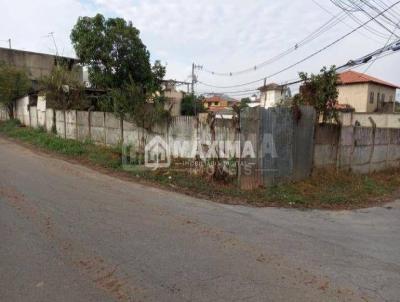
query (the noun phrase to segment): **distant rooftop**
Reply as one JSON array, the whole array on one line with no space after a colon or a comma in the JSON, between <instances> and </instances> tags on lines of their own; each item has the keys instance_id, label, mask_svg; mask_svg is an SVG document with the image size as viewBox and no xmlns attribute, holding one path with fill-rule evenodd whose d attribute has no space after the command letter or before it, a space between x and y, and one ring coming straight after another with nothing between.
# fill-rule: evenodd
<instances>
[{"instance_id":1,"label":"distant rooftop","mask_svg":"<svg viewBox=\"0 0 400 302\"><path fill-rule=\"evenodd\" d=\"M347 71L340 74L339 75L338 85L358 84L361 83L372 83L389 87L394 88L400 88L399 86L368 75L361 73L353 71Z\"/></svg>"},{"instance_id":2,"label":"distant rooftop","mask_svg":"<svg viewBox=\"0 0 400 302\"><path fill-rule=\"evenodd\" d=\"M11 48L0 47L0 51L3 52L17 53L26 54L38 55L43 56L47 56L56 57L56 55L54 54L43 53L31 51L17 49ZM58 55L58 57L76 61L78 62L79 60L78 58L74 58L60 55Z\"/></svg>"},{"instance_id":3,"label":"distant rooftop","mask_svg":"<svg viewBox=\"0 0 400 302\"><path fill-rule=\"evenodd\" d=\"M283 86L275 83L271 83L264 85L256 89L262 92L266 91L275 90L280 90L282 87Z\"/></svg>"},{"instance_id":4,"label":"distant rooftop","mask_svg":"<svg viewBox=\"0 0 400 302\"><path fill-rule=\"evenodd\" d=\"M209 97L205 98L204 102L210 103L211 102L228 101L230 103L234 103L239 102L239 101L226 95L222 94L216 94Z\"/></svg>"}]
</instances>

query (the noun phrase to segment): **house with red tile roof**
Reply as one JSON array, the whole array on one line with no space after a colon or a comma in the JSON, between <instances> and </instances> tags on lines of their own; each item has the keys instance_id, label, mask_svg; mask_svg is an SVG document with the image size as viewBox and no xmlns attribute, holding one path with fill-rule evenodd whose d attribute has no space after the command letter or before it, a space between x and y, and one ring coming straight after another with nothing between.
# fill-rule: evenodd
<instances>
[{"instance_id":1,"label":"house with red tile roof","mask_svg":"<svg viewBox=\"0 0 400 302\"><path fill-rule=\"evenodd\" d=\"M212 96L205 98L203 104L206 109L215 111L217 109L221 109L231 107L235 104L239 102L239 101L222 94L216 94Z\"/></svg>"},{"instance_id":2,"label":"house with red tile roof","mask_svg":"<svg viewBox=\"0 0 400 302\"><path fill-rule=\"evenodd\" d=\"M337 86L338 92L338 103L341 105L348 105L354 108L356 112L394 112L395 107L396 89L400 88L399 86L371 76L353 71L349 71L339 74Z\"/></svg>"}]
</instances>

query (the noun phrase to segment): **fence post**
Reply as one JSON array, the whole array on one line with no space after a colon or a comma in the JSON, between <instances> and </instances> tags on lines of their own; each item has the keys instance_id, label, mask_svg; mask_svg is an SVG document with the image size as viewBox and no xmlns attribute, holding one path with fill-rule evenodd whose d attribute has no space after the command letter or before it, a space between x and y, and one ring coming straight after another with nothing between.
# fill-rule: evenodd
<instances>
[{"instance_id":1,"label":"fence post","mask_svg":"<svg viewBox=\"0 0 400 302\"><path fill-rule=\"evenodd\" d=\"M65 140L67 138L66 127L66 111L67 110L63 109L63 113L64 119L63 117L64 121L64 136Z\"/></svg>"},{"instance_id":2,"label":"fence post","mask_svg":"<svg viewBox=\"0 0 400 302\"><path fill-rule=\"evenodd\" d=\"M106 120L106 112L103 112L103 121L104 137L104 145L108 144L107 143L107 135Z\"/></svg>"},{"instance_id":3,"label":"fence post","mask_svg":"<svg viewBox=\"0 0 400 302\"><path fill-rule=\"evenodd\" d=\"M88 114L88 130L89 138L90 142L92 140L91 129L91 110L89 107Z\"/></svg>"},{"instance_id":4,"label":"fence post","mask_svg":"<svg viewBox=\"0 0 400 302\"><path fill-rule=\"evenodd\" d=\"M29 104L29 102L27 106L29 107L27 107L28 109L29 125L30 128L31 126L31 114L30 110L31 112L31 108Z\"/></svg>"},{"instance_id":5,"label":"fence post","mask_svg":"<svg viewBox=\"0 0 400 302\"><path fill-rule=\"evenodd\" d=\"M125 143L124 142L124 133L123 122L123 118L121 115L120 119L120 123L121 139L121 144Z\"/></svg>"},{"instance_id":6,"label":"fence post","mask_svg":"<svg viewBox=\"0 0 400 302\"><path fill-rule=\"evenodd\" d=\"M77 112L79 111L75 110L75 139L78 140L79 140L78 135L78 114Z\"/></svg>"}]
</instances>

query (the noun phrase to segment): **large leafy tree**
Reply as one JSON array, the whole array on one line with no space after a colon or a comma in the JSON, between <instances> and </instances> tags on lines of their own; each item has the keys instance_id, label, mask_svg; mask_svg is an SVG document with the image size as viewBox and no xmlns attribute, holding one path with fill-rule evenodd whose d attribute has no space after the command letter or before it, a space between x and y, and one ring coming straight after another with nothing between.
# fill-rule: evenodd
<instances>
[{"instance_id":1,"label":"large leafy tree","mask_svg":"<svg viewBox=\"0 0 400 302\"><path fill-rule=\"evenodd\" d=\"M10 118L13 118L13 114L14 102L18 97L21 97L28 93L31 88L32 88L32 84L27 75L25 71L16 68L10 65L0 62L0 104L4 106L7 110Z\"/></svg>"},{"instance_id":2,"label":"large leafy tree","mask_svg":"<svg viewBox=\"0 0 400 302\"><path fill-rule=\"evenodd\" d=\"M332 68L322 68L319 74L313 74L309 75L306 73L298 73L303 83L300 89L300 93L293 98L296 104L305 104L313 106L316 110L318 118L321 114L324 122L325 122L331 119L337 119L337 113L336 108L338 93L336 86L338 77L335 66L330 67Z\"/></svg>"},{"instance_id":3,"label":"large leafy tree","mask_svg":"<svg viewBox=\"0 0 400 302\"><path fill-rule=\"evenodd\" d=\"M93 17L80 17L73 29L71 35L71 39L76 52L82 63L88 66L89 78L91 82L95 87L108 89L117 88L121 88L132 81L139 87L145 91L156 91L159 87L159 82L165 74L165 68L158 62L152 67L150 63L150 55L148 50L139 37L139 30L130 23L121 18L113 18L105 19L103 15L98 14Z\"/></svg>"}]
</instances>

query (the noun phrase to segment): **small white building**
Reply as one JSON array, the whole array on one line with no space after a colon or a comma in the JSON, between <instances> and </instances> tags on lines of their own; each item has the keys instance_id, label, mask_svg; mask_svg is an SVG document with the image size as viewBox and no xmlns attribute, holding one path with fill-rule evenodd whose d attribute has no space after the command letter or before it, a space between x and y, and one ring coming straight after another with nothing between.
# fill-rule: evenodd
<instances>
[{"instance_id":1,"label":"small white building","mask_svg":"<svg viewBox=\"0 0 400 302\"><path fill-rule=\"evenodd\" d=\"M265 108L269 108L274 107L278 105L283 101L291 96L291 93L289 87L283 85L279 85L275 83L269 83L257 89L261 92L260 99L260 106Z\"/></svg>"}]
</instances>

